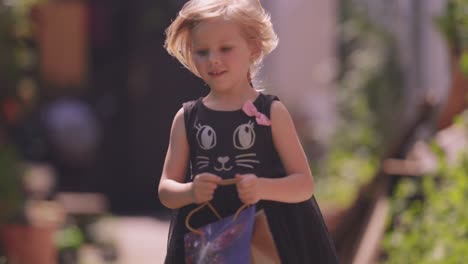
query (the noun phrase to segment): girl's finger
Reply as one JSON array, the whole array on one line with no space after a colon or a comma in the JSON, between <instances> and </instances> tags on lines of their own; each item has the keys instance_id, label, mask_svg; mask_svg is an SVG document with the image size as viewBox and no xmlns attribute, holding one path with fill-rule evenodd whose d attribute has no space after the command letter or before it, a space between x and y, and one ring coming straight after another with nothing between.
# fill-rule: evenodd
<instances>
[{"instance_id":1,"label":"girl's finger","mask_svg":"<svg viewBox=\"0 0 468 264\"><path fill-rule=\"evenodd\" d=\"M237 183L240 183L241 182L243 178L241 174L236 174L235 177L237 179Z\"/></svg>"},{"instance_id":2,"label":"girl's finger","mask_svg":"<svg viewBox=\"0 0 468 264\"><path fill-rule=\"evenodd\" d=\"M218 176L210 173L203 173L196 176L198 179L199 180L205 182L210 182L217 183L222 179Z\"/></svg>"}]
</instances>

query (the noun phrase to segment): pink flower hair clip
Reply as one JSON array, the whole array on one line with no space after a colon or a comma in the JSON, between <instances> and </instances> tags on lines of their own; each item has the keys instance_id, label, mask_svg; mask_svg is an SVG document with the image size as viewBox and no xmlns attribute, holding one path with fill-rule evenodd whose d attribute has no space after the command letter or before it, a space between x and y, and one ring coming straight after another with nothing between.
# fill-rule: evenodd
<instances>
[{"instance_id":1,"label":"pink flower hair clip","mask_svg":"<svg viewBox=\"0 0 468 264\"><path fill-rule=\"evenodd\" d=\"M270 126L271 124L271 122L269 118L264 114L259 112L255 106L252 101L249 100L245 102L242 108L243 111L246 115L251 117L255 117L256 119L257 124L265 126Z\"/></svg>"}]
</instances>

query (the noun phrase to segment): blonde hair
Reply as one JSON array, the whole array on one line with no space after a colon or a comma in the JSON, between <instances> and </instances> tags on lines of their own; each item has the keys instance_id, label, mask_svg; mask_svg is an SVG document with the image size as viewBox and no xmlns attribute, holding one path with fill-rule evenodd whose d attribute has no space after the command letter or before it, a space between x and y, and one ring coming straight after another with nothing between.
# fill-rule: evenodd
<instances>
[{"instance_id":1,"label":"blonde hair","mask_svg":"<svg viewBox=\"0 0 468 264\"><path fill-rule=\"evenodd\" d=\"M273 29L269 14L263 8L258 0L189 0L183 7L176 18L166 30L166 38L164 46L169 53L176 58L187 68L196 75L200 76L192 60L191 45L191 32L194 27L205 20L219 17L234 21L238 24L247 42L254 44L258 55L250 66L249 75L249 82L253 79L260 69L263 58L277 47L278 38Z\"/></svg>"}]
</instances>

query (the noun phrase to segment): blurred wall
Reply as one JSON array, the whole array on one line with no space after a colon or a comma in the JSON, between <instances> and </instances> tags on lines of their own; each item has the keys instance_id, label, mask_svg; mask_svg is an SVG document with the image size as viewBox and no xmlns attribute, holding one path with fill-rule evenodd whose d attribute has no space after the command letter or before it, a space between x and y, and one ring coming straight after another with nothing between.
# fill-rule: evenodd
<instances>
[{"instance_id":1,"label":"blurred wall","mask_svg":"<svg viewBox=\"0 0 468 264\"><path fill-rule=\"evenodd\" d=\"M334 100L335 94L333 80L336 69L336 56L337 16L338 8L336 0L290 0L286 1L263 1L264 5L271 13L275 29L279 37L279 47L266 59L263 78L267 89L277 94L286 104L296 120L296 125L300 131L309 132L301 134L305 141L327 141L334 128L335 116L335 104Z\"/></svg>"},{"instance_id":2,"label":"blurred wall","mask_svg":"<svg viewBox=\"0 0 468 264\"><path fill-rule=\"evenodd\" d=\"M131 127L131 172L127 177L122 187L125 191L129 185L133 187L127 193L138 198L130 202L121 196L117 199L120 210L131 211L154 212L162 208L157 196L157 189L168 145L170 130L175 113L181 108L183 102L195 99L205 94L208 90L202 81L186 69L174 58L170 56L163 47L165 36L164 31L185 2L172 0L160 1L141 0L132 2L135 6L135 18L136 24L131 37L131 53L128 73L129 77L128 88L132 108Z\"/></svg>"},{"instance_id":3,"label":"blurred wall","mask_svg":"<svg viewBox=\"0 0 468 264\"><path fill-rule=\"evenodd\" d=\"M185 69L163 49L165 35L164 31L185 1L173 1L127 0L115 1L102 0L93 2L94 8L100 13L95 15L94 27L95 33L92 55L93 81L93 97L101 114L104 127L103 141L95 174L99 189L109 197L112 212L124 214L152 214L163 208L157 197L157 188L168 144L170 129L173 117L184 101L196 98L206 92L202 82Z\"/></svg>"}]
</instances>

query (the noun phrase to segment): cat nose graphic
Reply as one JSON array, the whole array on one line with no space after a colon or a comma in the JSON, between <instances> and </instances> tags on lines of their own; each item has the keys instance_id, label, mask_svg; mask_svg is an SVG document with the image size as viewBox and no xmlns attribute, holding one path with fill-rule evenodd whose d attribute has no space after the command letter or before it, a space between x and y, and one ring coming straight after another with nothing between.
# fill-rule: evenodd
<instances>
[{"instance_id":1,"label":"cat nose graphic","mask_svg":"<svg viewBox=\"0 0 468 264\"><path fill-rule=\"evenodd\" d=\"M229 157L227 156L223 157L218 157L217 161L218 159L218 163L219 161L222 165L223 164L229 161Z\"/></svg>"}]
</instances>

